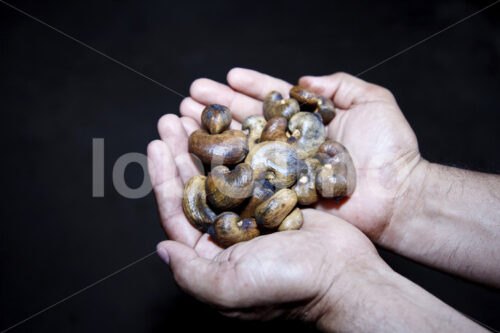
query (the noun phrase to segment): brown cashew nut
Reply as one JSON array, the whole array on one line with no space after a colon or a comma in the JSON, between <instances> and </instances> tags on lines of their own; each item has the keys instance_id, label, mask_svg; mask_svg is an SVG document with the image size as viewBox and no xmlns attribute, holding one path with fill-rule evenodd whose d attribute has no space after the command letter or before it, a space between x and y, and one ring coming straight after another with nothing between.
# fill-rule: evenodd
<instances>
[{"instance_id":1,"label":"brown cashew nut","mask_svg":"<svg viewBox=\"0 0 500 333\"><path fill-rule=\"evenodd\" d=\"M238 214L231 212L224 212L217 216L214 223L214 237L218 245L225 248L237 243L250 240L260 235L260 233L255 219L249 218L241 219Z\"/></svg>"},{"instance_id":2,"label":"brown cashew nut","mask_svg":"<svg viewBox=\"0 0 500 333\"><path fill-rule=\"evenodd\" d=\"M299 103L295 99L289 98L284 100L283 97L280 93L276 91L272 91L265 96L263 103L263 111L265 119L268 120L274 117L283 117L289 119L296 113L300 111Z\"/></svg>"},{"instance_id":3,"label":"brown cashew nut","mask_svg":"<svg viewBox=\"0 0 500 333\"><path fill-rule=\"evenodd\" d=\"M323 198L341 198L345 196L350 196L354 191L356 184L356 171L351 157L348 151L343 145L336 141L329 139L319 147L317 157L319 158L323 165L316 177L316 185L317 191Z\"/></svg>"},{"instance_id":4,"label":"brown cashew nut","mask_svg":"<svg viewBox=\"0 0 500 333\"><path fill-rule=\"evenodd\" d=\"M243 161L248 152L248 148L247 137L245 133L239 130L228 130L218 134L210 134L205 130L200 129L192 133L189 138L189 151L197 156L204 164L221 165L233 165Z\"/></svg>"},{"instance_id":5,"label":"brown cashew nut","mask_svg":"<svg viewBox=\"0 0 500 333\"><path fill-rule=\"evenodd\" d=\"M319 197L316 188L316 176L318 172L322 166L321 162L315 158L309 158L304 161L308 169L303 170L299 175L296 183L292 189L296 192L298 199L298 203L302 205L310 205L318 201Z\"/></svg>"},{"instance_id":6,"label":"brown cashew nut","mask_svg":"<svg viewBox=\"0 0 500 333\"><path fill-rule=\"evenodd\" d=\"M232 118L230 110L225 106L217 104L212 104L205 107L201 115L201 121L203 125L207 128L210 134L218 134L228 129L231 123Z\"/></svg>"},{"instance_id":7,"label":"brown cashew nut","mask_svg":"<svg viewBox=\"0 0 500 333\"><path fill-rule=\"evenodd\" d=\"M286 118L282 117L274 117L269 119L261 134L260 142L271 141L276 141L287 142L289 137L286 135L288 122Z\"/></svg>"},{"instance_id":8,"label":"brown cashew nut","mask_svg":"<svg viewBox=\"0 0 500 333\"><path fill-rule=\"evenodd\" d=\"M269 181L274 187L278 189L291 187L295 182L298 174L305 164L300 159L296 151L289 144L275 141L266 141L258 144L254 148L246 157L245 162L249 164L254 171L254 178L255 182L261 182L265 180Z\"/></svg>"},{"instance_id":9,"label":"brown cashew nut","mask_svg":"<svg viewBox=\"0 0 500 333\"><path fill-rule=\"evenodd\" d=\"M303 223L303 215L301 209L297 207L282 221L278 228L278 231L299 230L302 227Z\"/></svg>"},{"instance_id":10,"label":"brown cashew nut","mask_svg":"<svg viewBox=\"0 0 500 333\"><path fill-rule=\"evenodd\" d=\"M300 104L301 110L311 111L321 116L322 120L325 125L329 123L335 117L336 113L335 108L331 100L315 93L303 87L297 86L293 86L289 92L291 97L297 100Z\"/></svg>"},{"instance_id":11,"label":"brown cashew nut","mask_svg":"<svg viewBox=\"0 0 500 333\"><path fill-rule=\"evenodd\" d=\"M191 178L185 185L183 192L183 198L182 205L184 213L192 225L197 229L201 231L207 231L209 227L213 225L216 215L211 208L207 205L205 187L206 177L202 175L198 175Z\"/></svg>"},{"instance_id":12,"label":"brown cashew nut","mask_svg":"<svg viewBox=\"0 0 500 333\"><path fill-rule=\"evenodd\" d=\"M228 167L220 165L212 169L206 180L206 194L209 204L218 209L228 209L236 207L252 194L254 185L253 171L249 164L241 163L235 167L235 169L231 171Z\"/></svg>"},{"instance_id":13,"label":"brown cashew nut","mask_svg":"<svg viewBox=\"0 0 500 333\"><path fill-rule=\"evenodd\" d=\"M269 182L265 181L255 184L252 196L241 212L240 215L241 218L247 218L255 216L255 208L274 194L274 190L272 185Z\"/></svg>"},{"instance_id":14,"label":"brown cashew nut","mask_svg":"<svg viewBox=\"0 0 500 333\"><path fill-rule=\"evenodd\" d=\"M297 202L297 196L293 190L287 189L281 189L272 196L257 207L255 211L255 218L258 224L259 224L266 228L270 229L278 227L282 222L285 219L295 206Z\"/></svg>"},{"instance_id":15,"label":"brown cashew nut","mask_svg":"<svg viewBox=\"0 0 500 333\"><path fill-rule=\"evenodd\" d=\"M254 146L260 142L261 136L263 130L266 125L266 119L262 116L253 115L248 117L243 121L242 126L242 130L247 134L248 138L248 142L249 150L252 150Z\"/></svg>"},{"instance_id":16,"label":"brown cashew nut","mask_svg":"<svg viewBox=\"0 0 500 333\"><path fill-rule=\"evenodd\" d=\"M297 152L300 158L303 159L314 156L321 144L325 141L326 135L325 127L321 121L314 114L307 112L299 112L290 119L288 123L288 129L292 134L288 141Z\"/></svg>"}]
</instances>

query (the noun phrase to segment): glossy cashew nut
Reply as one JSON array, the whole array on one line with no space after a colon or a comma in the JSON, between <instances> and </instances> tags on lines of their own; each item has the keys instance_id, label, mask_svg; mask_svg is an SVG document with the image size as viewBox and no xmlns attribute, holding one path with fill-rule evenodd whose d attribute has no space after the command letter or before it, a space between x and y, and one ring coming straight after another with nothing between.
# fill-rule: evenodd
<instances>
[{"instance_id":1,"label":"glossy cashew nut","mask_svg":"<svg viewBox=\"0 0 500 333\"><path fill-rule=\"evenodd\" d=\"M206 231L213 225L216 215L211 208L207 205L205 187L206 177L202 175L198 175L191 178L185 185L183 192L183 198L182 205L185 215L193 226L200 231Z\"/></svg>"},{"instance_id":2,"label":"glossy cashew nut","mask_svg":"<svg viewBox=\"0 0 500 333\"><path fill-rule=\"evenodd\" d=\"M250 240L260 235L260 233L255 219L249 218L241 219L238 214L231 212L224 212L217 216L214 223L214 237L218 245L225 248L237 243Z\"/></svg>"},{"instance_id":3,"label":"glossy cashew nut","mask_svg":"<svg viewBox=\"0 0 500 333\"><path fill-rule=\"evenodd\" d=\"M356 184L356 171L351 157L348 151L343 145L336 141L329 139L318 149L317 158L321 161L323 165L316 177L316 187L319 194L325 198L341 198L345 196L350 196L354 191Z\"/></svg>"},{"instance_id":4,"label":"glossy cashew nut","mask_svg":"<svg viewBox=\"0 0 500 333\"><path fill-rule=\"evenodd\" d=\"M236 166L234 170L229 170L229 168L221 165L214 168L212 170L207 177L206 182L206 191L208 202L214 207L220 209L228 209L236 207L252 194L254 185L253 171L249 164L241 163Z\"/></svg>"},{"instance_id":5,"label":"glossy cashew nut","mask_svg":"<svg viewBox=\"0 0 500 333\"><path fill-rule=\"evenodd\" d=\"M292 134L289 140L289 142L296 151L301 159L305 159L314 156L321 144L325 141L326 135L325 127L321 121L313 114L309 112L299 112L292 117L288 123L288 129Z\"/></svg>"},{"instance_id":6,"label":"glossy cashew nut","mask_svg":"<svg viewBox=\"0 0 500 333\"><path fill-rule=\"evenodd\" d=\"M328 124L335 117L336 113L335 108L331 100L315 93L303 87L297 86L293 86L290 91L290 96L298 101L302 110L311 111L320 115L324 124Z\"/></svg>"},{"instance_id":7,"label":"glossy cashew nut","mask_svg":"<svg viewBox=\"0 0 500 333\"><path fill-rule=\"evenodd\" d=\"M232 118L230 110L225 106L217 104L212 104L207 106L206 106L201 115L201 122L207 129L210 134L218 134L224 131L229 128Z\"/></svg>"},{"instance_id":8,"label":"glossy cashew nut","mask_svg":"<svg viewBox=\"0 0 500 333\"><path fill-rule=\"evenodd\" d=\"M294 99L290 98L286 99L283 99L282 95L276 91L272 91L265 96L263 103L263 111L265 119L268 120L274 117L283 117L289 119L296 113L300 111L299 103Z\"/></svg>"},{"instance_id":9,"label":"glossy cashew nut","mask_svg":"<svg viewBox=\"0 0 500 333\"><path fill-rule=\"evenodd\" d=\"M255 213L255 218L258 224L262 225L265 228L271 229L279 226L292 210L295 206L297 202L297 197L294 191L289 189L281 189L272 196L257 207Z\"/></svg>"},{"instance_id":10,"label":"glossy cashew nut","mask_svg":"<svg viewBox=\"0 0 500 333\"><path fill-rule=\"evenodd\" d=\"M254 146L260 142L261 136L263 130L266 125L266 119L262 116L255 115L247 117L243 122L242 125L242 130L247 134L248 138L248 142L249 150L252 150Z\"/></svg>"}]
</instances>

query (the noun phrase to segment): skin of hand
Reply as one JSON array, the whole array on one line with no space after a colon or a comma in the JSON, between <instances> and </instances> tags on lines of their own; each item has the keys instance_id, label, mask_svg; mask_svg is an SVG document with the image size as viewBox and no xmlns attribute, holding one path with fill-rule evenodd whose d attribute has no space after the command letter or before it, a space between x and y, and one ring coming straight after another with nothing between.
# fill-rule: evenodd
<instances>
[{"instance_id":1,"label":"skin of hand","mask_svg":"<svg viewBox=\"0 0 500 333\"><path fill-rule=\"evenodd\" d=\"M432 164L421 157L415 135L389 90L344 73L316 77L306 76L299 79L299 84L332 99L337 110L337 115L327 127L328 136L344 144L352 156L357 172L357 184L353 195L338 203L332 200L323 200L316 204L316 208L346 220L364 232L375 243L417 261L471 279L500 287L500 241L500 213L500 177L464 171ZM292 84L251 70L236 68L227 73L228 86L208 79L198 79L191 85L189 98L184 99L180 108L183 123L191 129L199 125L199 114L205 105L215 103L226 105L232 110L233 118L232 128L239 129L243 120L250 115L262 114L262 100L269 91L276 90L287 97ZM166 118L160 121L160 127L166 122Z\"/></svg>"},{"instance_id":2,"label":"skin of hand","mask_svg":"<svg viewBox=\"0 0 500 333\"><path fill-rule=\"evenodd\" d=\"M245 116L261 113L261 99L270 89L286 93L290 84L253 71L238 69L230 72L229 79L240 71L240 83L248 89L242 94L226 86L205 79L196 81L191 88L192 98L185 99L181 105L182 118L169 114L161 118L158 125L161 140L155 140L148 147L148 165L162 224L170 240L158 244L158 254L169 264L180 287L197 298L214 306L228 316L250 319L267 319L283 315L313 322L321 329L328 331L436 330L445 328L456 331L478 329L477 326L417 286L393 272L381 259L367 237L355 227L339 218L315 209L304 209L305 224L301 230L276 233L259 237L223 250L214 243L207 234L202 234L187 221L182 209L182 197L183 183L201 171L188 151L188 136L201 126L198 121L205 104L216 103L227 105L233 110L233 128L239 128ZM392 97L384 91L384 97ZM219 91L214 95L212 88Z\"/></svg>"}]
</instances>

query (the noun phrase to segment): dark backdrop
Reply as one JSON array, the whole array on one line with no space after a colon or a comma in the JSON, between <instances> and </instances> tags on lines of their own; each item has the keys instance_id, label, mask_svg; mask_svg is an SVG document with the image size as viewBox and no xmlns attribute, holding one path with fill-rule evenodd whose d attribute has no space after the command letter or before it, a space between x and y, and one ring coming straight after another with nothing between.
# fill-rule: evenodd
<instances>
[{"instance_id":1,"label":"dark backdrop","mask_svg":"<svg viewBox=\"0 0 500 333\"><path fill-rule=\"evenodd\" d=\"M156 122L164 113L177 113L180 97L0 3L0 90L2 173L0 248L1 264L0 329L6 328L154 250L156 243L164 239L152 194L137 200L121 197L113 187L111 173L114 162L126 152L144 152L148 142L157 137ZM167 1L30 1L12 0L12 4L185 95L192 80L203 76L224 82L227 71L234 66L250 67L294 82L303 74L322 74L344 71L356 74L489 4L489 1L384 1L370 4L354 1L249 2ZM392 90L418 138L423 156L431 161L488 172L500 173L500 128L498 114L500 102L500 3L361 76ZM155 255L11 330L18 332L120 332L167 331L179 326L186 330L205 325L223 332L249 330L272 331L279 325L290 330L304 327L295 323L249 323L226 319L179 291L167 267ZM500 296L499 292L446 275L381 250L382 257L397 271L457 309L499 330ZM105 197L92 199L92 138L105 138ZM132 188L142 183L142 170L135 163L125 170L128 183Z\"/></svg>"}]
</instances>

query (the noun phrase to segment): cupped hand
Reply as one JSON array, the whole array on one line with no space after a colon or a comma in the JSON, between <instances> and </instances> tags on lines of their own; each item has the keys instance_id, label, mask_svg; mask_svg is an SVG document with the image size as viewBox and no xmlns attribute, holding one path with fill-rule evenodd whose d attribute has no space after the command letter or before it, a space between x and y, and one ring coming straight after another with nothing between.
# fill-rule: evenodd
<instances>
[{"instance_id":1,"label":"cupped hand","mask_svg":"<svg viewBox=\"0 0 500 333\"><path fill-rule=\"evenodd\" d=\"M344 144L352 156L357 172L357 186L352 196L341 201L323 200L316 205L317 208L345 219L359 228L373 240L383 245L390 245L391 239L384 239L384 232L390 223L397 206L405 199L411 173L422 160L418 148L417 140L412 130L398 106L392 94L386 89L344 73L337 73L332 75L316 77L306 76L299 79L299 84L332 99L337 110L337 115L328 126L328 136ZM180 109L182 116L191 118L182 121L192 124L199 123L199 115L204 106L213 103L226 105L233 111L233 128L239 128L241 122L248 116L262 113L262 100L269 91L275 90L287 96L292 84L252 70L236 68L227 73L228 86L208 79L197 79L190 87L190 96L182 102Z\"/></svg>"},{"instance_id":2,"label":"cupped hand","mask_svg":"<svg viewBox=\"0 0 500 333\"><path fill-rule=\"evenodd\" d=\"M199 299L215 306L226 315L250 319L267 319L282 315L297 317L310 321L317 321L348 292L354 295L352 281L362 281L357 275L364 275L367 270L375 271L388 269L378 255L373 245L363 233L350 224L329 214L313 209L304 209L304 224L301 230L273 233L223 249L216 245L208 234L202 234L189 223L182 210L182 196L183 184L190 178L200 172L188 151L188 135L201 126L193 119L199 119L203 105L189 98L181 105L185 116L165 115L158 124L161 140L152 141L148 147L148 165L162 224L170 240L158 244L158 252L163 259L168 262L179 285L187 292ZM237 111L242 109L227 101L207 101L206 103L216 102L232 106L235 115L234 126L239 126L238 122L246 115ZM257 106L260 102L247 96L237 94ZM187 113L186 106L191 106Z\"/></svg>"}]
</instances>

